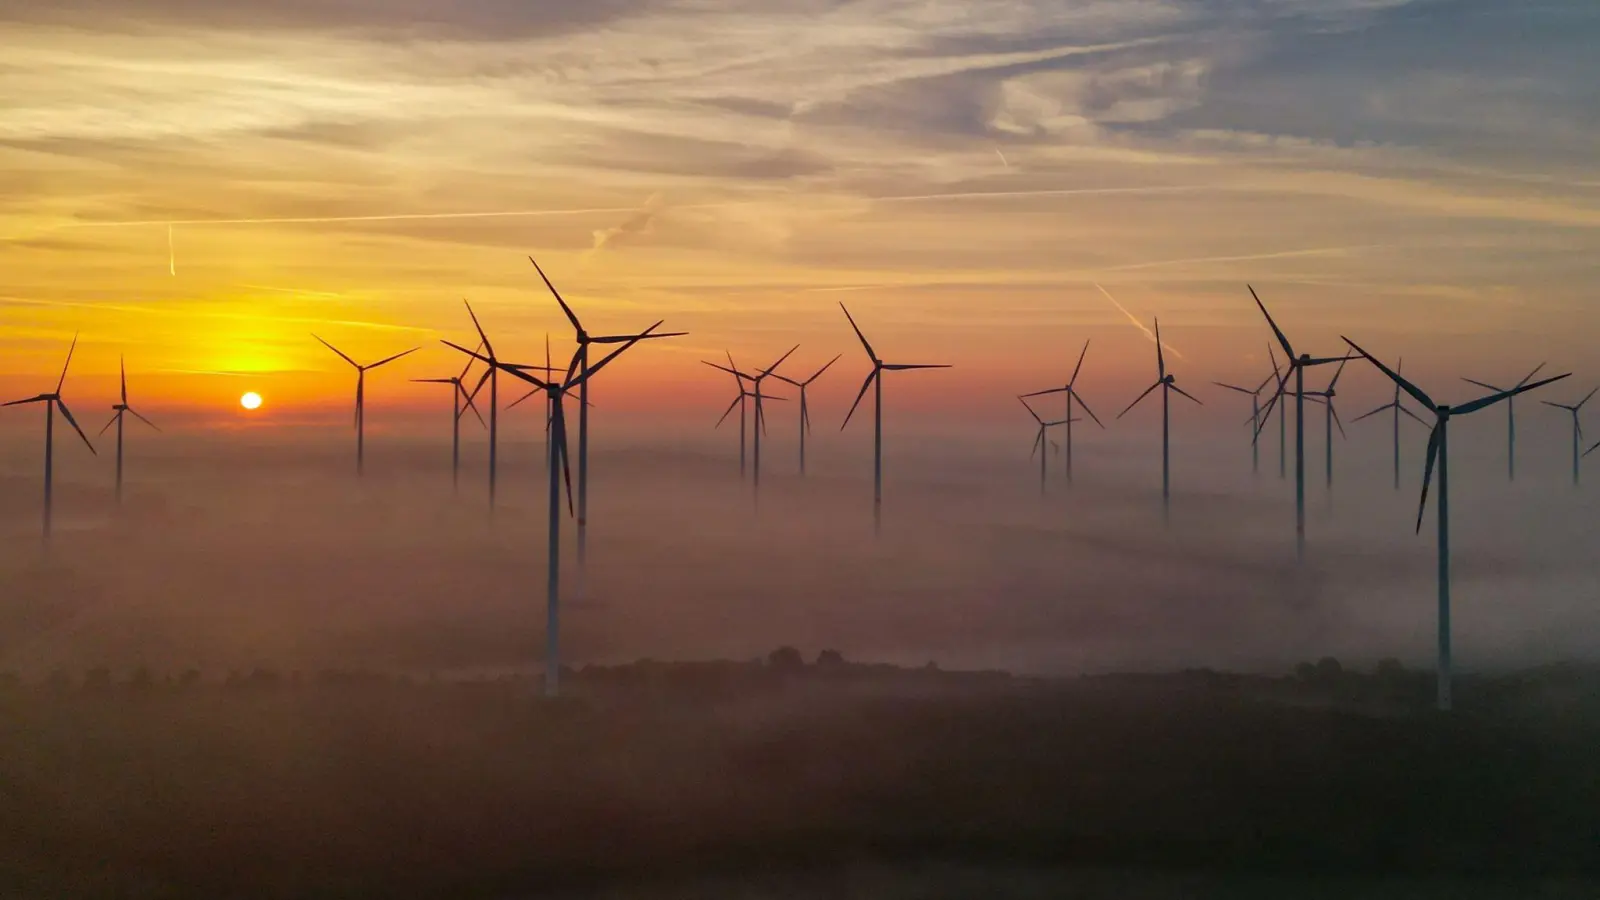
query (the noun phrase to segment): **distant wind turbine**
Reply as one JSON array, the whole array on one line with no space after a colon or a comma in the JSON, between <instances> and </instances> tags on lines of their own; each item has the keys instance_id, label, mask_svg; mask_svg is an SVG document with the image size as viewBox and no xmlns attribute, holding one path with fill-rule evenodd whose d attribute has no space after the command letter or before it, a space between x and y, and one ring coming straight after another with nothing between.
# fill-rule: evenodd
<instances>
[{"instance_id":1,"label":"distant wind turbine","mask_svg":"<svg viewBox=\"0 0 1600 900\"><path fill-rule=\"evenodd\" d=\"M460 422L465 411L469 408L482 424L486 424L475 405L473 394L467 391L463 383L473 362L470 358L460 374L454 377L425 379L411 379L415 383L447 384L452 386L452 481L453 489L459 490L460 452ZM477 349L482 350L484 345L480 343Z\"/></svg>"},{"instance_id":2,"label":"distant wind turbine","mask_svg":"<svg viewBox=\"0 0 1600 900\"><path fill-rule=\"evenodd\" d=\"M1516 434L1514 412L1514 399L1508 399L1506 405L1508 416L1508 480L1515 480ZM1505 392L1507 389L1472 379L1463 378L1467 383L1495 392ZM1545 367L1546 363L1541 363L1511 389L1519 388L1528 383Z\"/></svg>"},{"instance_id":3,"label":"distant wind turbine","mask_svg":"<svg viewBox=\"0 0 1600 900\"><path fill-rule=\"evenodd\" d=\"M1499 392L1459 406L1442 405L1349 339L1344 338L1351 348L1364 357L1434 415L1435 421L1429 441L1416 529L1420 533L1436 462L1439 484L1436 515L1438 531L1438 706L1442 711L1451 709L1451 664L1448 425L1452 418L1478 411L1519 394L1567 378L1566 374L1530 383L1525 382L1512 389Z\"/></svg>"},{"instance_id":4,"label":"distant wind turbine","mask_svg":"<svg viewBox=\"0 0 1600 900\"><path fill-rule=\"evenodd\" d=\"M366 373L370 370L383 366L415 352L421 348L414 348L367 365L360 364L325 340L314 334L317 340L344 360L358 371L358 379L356 389L354 421L357 434L357 468L358 476L364 474L364 390Z\"/></svg>"},{"instance_id":5,"label":"distant wind turbine","mask_svg":"<svg viewBox=\"0 0 1600 900\"><path fill-rule=\"evenodd\" d=\"M587 545L588 447L589 440L588 427L588 378L584 376L590 371L589 356L591 344L631 344L641 340L683 336L687 333L653 333L653 328L642 334L613 336L592 336L531 255L530 261L574 328L577 350L566 377L579 389L579 400L577 514L577 559L580 570L585 566Z\"/></svg>"},{"instance_id":6,"label":"distant wind turbine","mask_svg":"<svg viewBox=\"0 0 1600 900\"><path fill-rule=\"evenodd\" d=\"M776 378L798 388L800 393L799 404L800 421L799 426L799 456L800 474L803 478L806 473L806 438L811 428L808 408L807 389L814 382L842 357L840 353L810 377L800 382L777 373L772 374Z\"/></svg>"},{"instance_id":7,"label":"distant wind turbine","mask_svg":"<svg viewBox=\"0 0 1600 900\"><path fill-rule=\"evenodd\" d=\"M103 435L113 425L117 426L116 445L116 469L115 496L118 503L122 501L123 485L124 414L131 414L159 433L159 428L152 422L129 405L128 400L125 359L119 359L120 379L120 402L112 406L115 413L98 434Z\"/></svg>"},{"instance_id":8,"label":"distant wind turbine","mask_svg":"<svg viewBox=\"0 0 1600 900\"><path fill-rule=\"evenodd\" d=\"M1295 378L1294 394L1296 399L1296 457L1295 462L1296 484L1296 542L1297 558L1303 559L1305 551L1305 466L1304 373L1307 368L1344 361L1347 356L1315 358L1308 354L1296 354L1289 340L1273 319L1252 286L1246 285L1286 354L1289 369L1268 405L1266 416L1270 417L1272 409L1285 396L1288 374Z\"/></svg>"},{"instance_id":9,"label":"distant wind turbine","mask_svg":"<svg viewBox=\"0 0 1600 900\"><path fill-rule=\"evenodd\" d=\"M1163 513L1165 518L1170 509L1170 419L1169 398L1170 392L1175 391L1199 405L1203 405L1201 401L1176 386L1176 376L1167 373L1157 317L1154 330L1158 361L1158 381L1154 383L1118 415L1119 420L1158 388L1162 389L1162 483Z\"/></svg>"},{"instance_id":10,"label":"distant wind turbine","mask_svg":"<svg viewBox=\"0 0 1600 900\"><path fill-rule=\"evenodd\" d=\"M1325 391L1307 393L1308 397L1320 397L1324 402L1326 417L1326 447L1325 451L1326 473L1326 488L1331 491L1334 478L1333 430L1336 424L1341 437L1345 437L1344 427L1338 415L1335 402L1337 394L1336 385L1345 368L1346 362L1341 361Z\"/></svg>"},{"instance_id":11,"label":"distant wind turbine","mask_svg":"<svg viewBox=\"0 0 1600 900\"><path fill-rule=\"evenodd\" d=\"M1411 418L1420 424L1427 425L1421 418L1404 405L1401 396L1401 386L1396 382L1392 401L1369 412L1353 420L1353 424L1387 410L1393 410L1393 481L1395 490L1399 490L1401 478L1401 457L1400 418L1402 414ZM1396 373L1403 373L1403 360L1397 360Z\"/></svg>"},{"instance_id":12,"label":"distant wind turbine","mask_svg":"<svg viewBox=\"0 0 1600 900\"><path fill-rule=\"evenodd\" d=\"M841 432L846 427L867 391L875 385L874 404L874 532L881 530L882 484L882 392L884 371L904 371L909 370L951 368L946 364L887 364L881 360L854 321L847 308L841 303L841 307L873 365L841 427Z\"/></svg>"},{"instance_id":13,"label":"distant wind turbine","mask_svg":"<svg viewBox=\"0 0 1600 900\"><path fill-rule=\"evenodd\" d=\"M784 399L762 394L762 384L765 379L772 376L777 368L798 349L797 345L783 355L771 366L762 370L750 379L754 388L754 410L756 419L753 446L753 489L758 497L761 480L761 440L765 430L764 408L763 403L764 399Z\"/></svg>"},{"instance_id":14,"label":"distant wind turbine","mask_svg":"<svg viewBox=\"0 0 1600 900\"><path fill-rule=\"evenodd\" d=\"M1047 421L1041 418L1022 396L1018 398L1038 426L1035 439L1029 459L1036 457L1040 460L1040 487L1041 495L1047 494L1047 464L1049 453L1045 452L1047 443L1055 446L1055 441L1047 441L1047 428L1056 426L1065 425L1068 420Z\"/></svg>"},{"instance_id":15,"label":"distant wind turbine","mask_svg":"<svg viewBox=\"0 0 1600 900\"><path fill-rule=\"evenodd\" d=\"M36 403L45 403L47 412L44 469L43 536L47 542L51 536L53 505L53 444L54 414L57 409L78 434L90 451L95 454L93 445L78 425L61 395L67 373L78 339L75 335L54 392L40 394L30 398L8 402L3 406L15 406Z\"/></svg>"},{"instance_id":16,"label":"distant wind turbine","mask_svg":"<svg viewBox=\"0 0 1600 900\"><path fill-rule=\"evenodd\" d=\"M1086 340L1078 361L1071 376L1066 384L1061 387L1022 395L1023 399L1058 393L1066 394L1066 415L1062 421L1066 427L1065 456L1065 472L1069 487L1073 480L1072 423L1079 421L1074 415L1074 403L1081 405L1090 418L1103 430L1104 426L1077 391L1076 384L1084 362L1090 341Z\"/></svg>"},{"instance_id":17,"label":"distant wind turbine","mask_svg":"<svg viewBox=\"0 0 1600 900\"><path fill-rule=\"evenodd\" d=\"M1269 384L1273 384L1278 377L1276 364L1274 359L1274 374L1268 375L1258 387L1253 390L1217 381L1212 382L1217 386L1250 396L1252 400L1252 414L1249 423L1252 427L1252 474L1259 474L1259 441L1257 437L1261 428L1261 417L1260 394Z\"/></svg>"},{"instance_id":18,"label":"distant wind turbine","mask_svg":"<svg viewBox=\"0 0 1600 900\"><path fill-rule=\"evenodd\" d=\"M740 410L739 443L739 464L741 481L745 477L747 454L747 400L755 395L745 389L745 382L754 378L737 368L730 352L726 351L729 363L728 367L702 360L703 364L730 374L735 378L737 394L733 401L718 420L714 428L719 428L736 407Z\"/></svg>"},{"instance_id":19,"label":"distant wind turbine","mask_svg":"<svg viewBox=\"0 0 1600 900\"><path fill-rule=\"evenodd\" d=\"M618 347L592 366L584 366L580 371L582 348L578 350L561 380L543 379L528 373L540 367L509 364L447 341L442 343L546 392L553 405L552 436L552 458L560 462L549 467L548 497L547 620L547 637L544 690L547 698L559 695L560 654L560 529L561 484L565 479L569 517L574 513L564 398L637 342L650 336L660 322ZM480 327L479 334L487 348L488 342Z\"/></svg>"},{"instance_id":20,"label":"distant wind turbine","mask_svg":"<svg viewBox=\"0 0 1600 900\"><path fill-rule=\"evenodd\" d=\"M1583 433L1580 418L1582 408L1599 392L1600 388L1596 388L1576 404L1571 405L1555 403L1550 401L1542 401L1545 405L1568 411L1571 415L1573 428L1572 448L1573 454L1573 484L1577 485L1580 481L1580 471L1581 461L1580 450ZM1596 449L1591 447L1589 453Z\"/></svg>"}]
</instances>

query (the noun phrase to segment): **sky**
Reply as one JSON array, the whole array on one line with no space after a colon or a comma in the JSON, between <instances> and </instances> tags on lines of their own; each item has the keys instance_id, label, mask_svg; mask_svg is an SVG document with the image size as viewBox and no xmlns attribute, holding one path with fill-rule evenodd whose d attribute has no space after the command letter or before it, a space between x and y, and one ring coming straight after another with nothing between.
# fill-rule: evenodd
<instances>
[{"instance_id":1,"label":"sky","mask_svg":"<svg viewBox=\"0 0 1600 900\"><path fill-rule=\"evenodd\" d=\"M83 334L67 395L98 406L124 353L140 404L174 426L207 430L345 421L354 376L311 332L365 361L424 346L373 382L369 426L400 428L436 421L443 393L404 379L453 374L457 359L437 339L471 340L461 300L471 299L507 357L538 362L546 331L564 358L571 335L525 257L535 255L596 333L635 331L659 319L691 336L650 346L607 373L606 395L618 415L716 415L728 388L698 361L731 350L752 366L799 343L796 370L848 355L815 396L844 407L865 369L836 303L848 302L886 360L958 366L896 387L900 408L962 423L1016 416L1010 395L1063 380L1082 339L1100 340L1090 371L1103 393L1131 399L1152 377L1146 325L1156 316L1188 379L1260 380L1267 334L1244 289L1254 283L1298 342L1335 353L1345 332L1435 383L1518 377L1540 359L1583 375L1600 315L1591 297L1599 254L1600 10L1589 3L1404 0L1154 0L1040 3L921 0L702 2L695 0L203 3L190 0L65 0L0 10L0 317L0 392L24 397L52 378L74 333ZM240 417L236 397L251 388L268 398L262 416Z\"/></svg>"}]
</instances>

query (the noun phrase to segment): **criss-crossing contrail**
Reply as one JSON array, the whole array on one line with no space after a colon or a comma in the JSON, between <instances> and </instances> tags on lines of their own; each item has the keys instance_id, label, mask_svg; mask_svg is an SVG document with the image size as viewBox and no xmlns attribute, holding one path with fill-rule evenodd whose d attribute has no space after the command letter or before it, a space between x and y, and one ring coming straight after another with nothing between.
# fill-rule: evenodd
<instances>
[{"instance_id":1,"label":"criss-crossing contrail","mask_svg":"<svg viewBox=\"0 0 1600 900\"><path fill-rule=\"evenodd\" d=\"M1125 315L1131 324L1139 330L1154 343L1157 339L1156 334L1138 318L1130 312L1108 291L1096 281L1095 287L1120 311ZM1186 358L1179 350L1165 341L1161 341L1161 346L1181 359Z\"/></svg>"}]
</instances>

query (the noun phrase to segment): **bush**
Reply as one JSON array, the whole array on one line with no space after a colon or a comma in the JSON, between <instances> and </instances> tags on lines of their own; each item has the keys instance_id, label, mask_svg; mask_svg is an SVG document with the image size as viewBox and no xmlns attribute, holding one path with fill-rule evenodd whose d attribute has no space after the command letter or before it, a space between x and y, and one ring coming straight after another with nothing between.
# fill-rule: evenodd
<instances>
[{"instance_id":1,"label":"bush","mask_svg":"<svg viewBox=\"0 0 1600 900\"><path fill-rule=\"evenodd\" d=\"M799 650L791 646L783 646L771 652L767 658L767 665L771 668L782 671L796 671L805 669L805 662Z\"/></svg>"}]
</instances>

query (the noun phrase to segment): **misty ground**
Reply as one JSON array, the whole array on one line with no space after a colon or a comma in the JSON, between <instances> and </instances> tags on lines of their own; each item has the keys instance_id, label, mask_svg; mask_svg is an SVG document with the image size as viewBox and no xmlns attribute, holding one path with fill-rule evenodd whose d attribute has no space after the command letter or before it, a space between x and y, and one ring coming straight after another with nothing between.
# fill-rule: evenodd
<instances>
[{"instance_id":1,"label":"misty ground","mask_svg":"<svg viewBox=\"0 0 1600 900\"><path fill-rule=\"evenodd\" d=\"M104 464L61 452L56 539L39 544L36 447L0 446L0 768L3 894L21 896L931 896L1505 896L1594 896L1599 773L1595 770L1597 589L1591 502L1549 464L1509 486L1490 451L1456 460L1458 716L1434 717L1425 674L1386 688L1314 689L1276 676L1328 655L1364 672L1389 656L1420 674L1433 660L1433 542L1414 534L1416 473L1395 493L1376 447L1354 452L1333 496L1313 482L1307 563L1294 563L1291 496L1270 465L1251 479L1244 446L1203 449L1180 465L1171 521L1163 524L1145 442L1086 446L1079 483L1066 492L1056 458L1048 498L1024 458L902 442L890 459L884 534L874 540L859 448L821 446L809 480L795 477L792 444L776 444L758 506L726 442L708 448L624 444L596 451L589 569L579 575L565 524L563 646L577 700L549 706L531 699L544 648L544 500L536 440L507 441L500 507L487 514L480 445L472 445L459 497L450 490L444 447L373 439L366 482L356 484L346 447L329 442L140 444L124 505L114 506ZM884 683L773 679L750 664L781 644L906 667ZM1268 676L1243 682L1217 676L1075 681L1079 672L1229 670ZM643 659L743 663L663 667L682 678L631 679L593 667ZM1024 678L939 679L922 668L931 659L945 669L1006 669Z\"/></svg>"}]
</instances>

